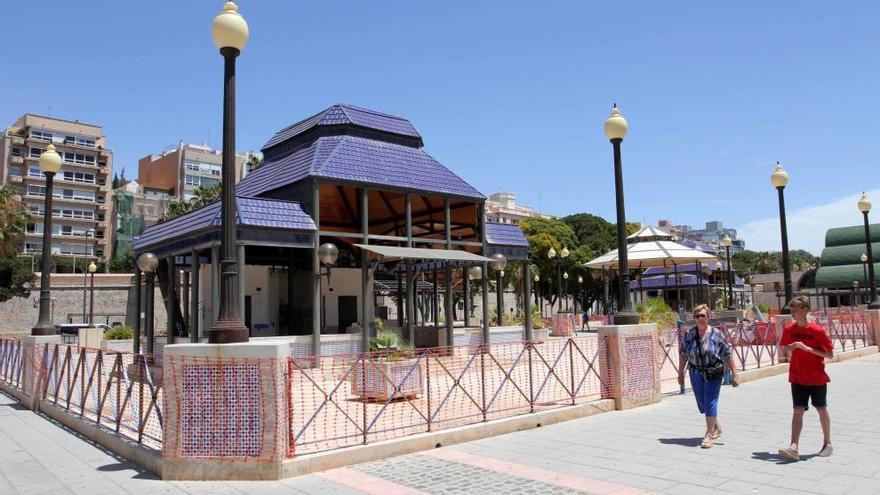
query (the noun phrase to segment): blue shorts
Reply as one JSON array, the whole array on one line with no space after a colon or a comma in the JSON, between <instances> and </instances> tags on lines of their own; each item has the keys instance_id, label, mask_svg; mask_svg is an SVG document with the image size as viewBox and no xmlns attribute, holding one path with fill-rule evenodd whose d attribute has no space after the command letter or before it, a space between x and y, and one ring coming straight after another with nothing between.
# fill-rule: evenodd
<instances>
[{"instance_id":1,"label":"blue shorts","mask_svg":"<svg viewBox=\"0 0 880 495\"><path fill-rule=\"evenodd\" d=\"M708 417L718 417L717 409L723 377L719 377L713 380L708 381L704 378L703 374L693 369L689 370L691 384L698 407L700 413Z\"/></svg>"}]
</instances>

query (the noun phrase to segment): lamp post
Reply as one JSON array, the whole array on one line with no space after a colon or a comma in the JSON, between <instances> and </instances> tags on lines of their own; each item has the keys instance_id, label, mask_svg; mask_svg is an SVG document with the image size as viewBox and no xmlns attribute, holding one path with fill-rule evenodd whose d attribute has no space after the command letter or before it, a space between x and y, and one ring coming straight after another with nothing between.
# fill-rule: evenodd
<instances>
[{"instance_id":1,"label":"lamp post","mask_svg":"<svg viewBox=\"0 0 880 495\"><path fill-rule=\"evenodd\" d=\"M490 263L491 267L496 271L497 277L497 285L496 289L497 303L497 326L503 326L503 316L504 312L503 307L503 271L507 264L507 259L502 253L496 253L491 256L492 261Z\"/></svg>"},{"instance_id":2,"label":"lamp post","mask_svg":"<svg viewBox=\"0 0 880 495\"><path fill-rule=\"evenodd\" d=\"M249 330L241 320L239 303L238 268L236 239L235 168L235 66L236 58L247 43L249 32L247 23L239 13L235 2L226 2L223 11L214 18L211 31L213 41L224 59L223 130L221 218L222 231L221 244L221 274L219 316L208 332L208 343L224 343L245 342L249 341Z\"/></svg>"},{"instance_id":3,"label":"lamp post","mask_svg":"<svg viewBox=\"0 0 880 495\"><path fill-rule=\"evenodd\" d=\"M338 259L339 251L336 245L332 243L324 243L319 246L318 251L318 256L320 264L326 271L326 273L319 275L319 293L322 293L321 282L320 278L325 275L326 275L329 285L331 274L331 269L335 264ZM321 323L321 332L325 334L325 319L322 312ZM411 308L407 308L408 313L407 314L408 319L412 318ZM362 329L364 331L368 330Z\"/></svg>"},{"instance_id":4,"label":"lamp post","mask_svg":"<svg viewBox=\"0 0 880 495\"><path fill-rule=\"evenodd\" d=\"M539 308L539 312L543 318L543 309L541 305L539 290L539 286L540 278L539 274L535 274L534 279L533 278L535 284L534 289L535 294L534 295L536 304Z\"/></svg>"},{"instance_id":5,"label":"lamp post","mask_svg":"<svg viewBox=\"0 0 880 495\"><path fill-rule=\"evenodd\" d=\"M789 174L784 170L778 161L775 169L771 176L771 182L773 186L778 191L778 195L781 235L784 284L785 301L781 309L781 314L790 314L790 310L787 303L793 298L788 242L784 197L784 189L788 183Z\"/></svg>"},{"instance_id":6,"label":"lamp post","mask_svg":"<svg viewBox=\"0 0 880 495\"><path fill-rule=\"evenodd\" d=\"M628 123L614 104L611 113L604 125L605 134L612 144L613 150L615 181L617 237L619 282L618 287L618 295L619 305L618 312L615 318L615 324L638 324L640 320L638 315L632 311L629 295L629 274L627 250L625 209L621 152L621 144L628 130Z\"/></svg>"},{"instance_id":7,"label":"lamp post","mask_svg":"<svg viewBox=\"0 0 880 495\"><path fill-rule=\"evenodd\" d=\"M583 277L579 274L577 279L578 285L578 292L574 302L574 306L575 312L579 312L579 303L582 297L583 291L582 287L583 281Z\"/></svg>"},{"instance_id":8,"label":"lamp post","mask_svg":"<svg viewBox=\"0 0 880 495\"><path fill-rule=\"evenodd\" d=\"M44 214L41 265L41 280L39 310L38 320L36 326L32 328L31 335L55 335L57 331L53 324L50 309L50 267L52 251L51 249L53 182L55 174L61 169L61 157L55 150L55 146L50 143L40 156L39 166L46 179L44 206Z\"/></svg>"},{"instance_id":9,"label":"lamp post","mask_svg":"<svg viewBox=\"0 0 880 495\"><path fill-rule=\"evenodd\" d=\"M867 264L868 258L866 253L863 253L860 258L860 260L863 266L863 275L862 286L867 292Z\"/></svg>"},{"instance_id":10,"label":"lamp post","mask_svg":"<svg viewBox=\"0 0 880 495\"><path fill-rule=\"evenodd\" d=\"M877 300L877 295L874 266L874 261L872 249L872 242L869 223L869 213L872 207L872 203L864 192L858 202L858 210L863 213L867 261L867 269L868 283L870 288L868 309L880 309L880 301Z\"/></svg>"},{"instance_id":11,"label":"lamp post","mask_svg":"<svg viewBox=\"0 0 880 495\"><path fill-rule=\"evenodd\" d=\"M145 294L144 331L146 338L146 344L144 354L151 355L154 351L154 327L153 323L154 299L154 274L160 262L154 253L142 253L137 260L137 266L143 272L145 281Z\"/></svg>"},{"instance_id":12,"label":"lamp post","mask_svg":"<svg viewBox=\"0 0 880 495\"><path fill-rule=\"evenodd\" d=\"M857 299L859 292L859 282L856 280L852 281L853 293L851 301L851 309L854 309L854 306L858 305L859 303Z\"/></svg>"},{"instance_id":13,"label":"lamp post","mask_svg":"<svg viewBox=\"0 0 880 495\"><path fill-rule=\"evenodd\" d=\"M89 325L94 327L94 278L97 267L93 260L88 266L88 271L90 275L90 296L89 319Z\"/></svg>"},{"instance_id":14,"label":"lamp post","mask_svg":"<svg viewBox=\"0 0 880 495\"><path fill-rule=\"evenodd\" d=\"M736 310L733 298L733 286L734 280L732 276L732 269L730 252L730 248L732 244L732 240L727 234L723 239L721 243L725 248L727 261L727 270L728 300L727 310Z\"/></svg>"},{"instance_id":15,"label":"lamp post","mask_svg":"<svg viewBox=\"0 0 880 495\"><path fill-rule=\"evenodd\" d=\"M566 270L563 274L563 278L565 282L563 286L563 293L565 301L565 311L569 311L570 307L569 306L569 301L567 297L567 285L569 276L567 271Z\"/></svg>"}]
</instances>

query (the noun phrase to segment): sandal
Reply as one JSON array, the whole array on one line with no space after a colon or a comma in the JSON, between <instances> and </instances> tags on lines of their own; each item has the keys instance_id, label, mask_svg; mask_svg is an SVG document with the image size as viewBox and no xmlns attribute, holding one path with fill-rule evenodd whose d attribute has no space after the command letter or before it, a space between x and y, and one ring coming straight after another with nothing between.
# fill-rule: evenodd
<instances>
[{"instance_id":1,"label":"sandal","mask_svg":"<svg viewBox=\"0 0 880 495\"><path fill-rule=\"evenodd\" d=\"M708 436L705 436L700 446L700 447L704 449L708 449L712 447L714 443L714 438L710 435L706 435Z\"/></svg>"},{"instance_id":2,"label":"sandal","mask_svg":"<svg viewBox=\"0 0 880 495\"><path fill-rule=\"evenodd\" d=\"M718 426L711 435L713 439L717 439L722 436L723 431L721 427L719 426Z\"/></svg>"}]
</instances>

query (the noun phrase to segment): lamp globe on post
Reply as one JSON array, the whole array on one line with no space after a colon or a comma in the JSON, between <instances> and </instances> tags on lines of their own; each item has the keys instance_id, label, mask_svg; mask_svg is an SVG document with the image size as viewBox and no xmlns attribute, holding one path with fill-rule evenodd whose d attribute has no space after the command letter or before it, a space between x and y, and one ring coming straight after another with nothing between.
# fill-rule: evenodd
<instances>
[{"instance_id":1,"label":"lamp globe on post","mask_svg":"<svg viewBox=\"0 0 880 495\"><path fill-rule=\"evenodd\" d=\"M149 355L153 353L154 347L154 319L153 315L154 307L154 275L159 264L159 260L155 254L147 252L140 255L137 259L137 266L143 272L145 280L145 290L144 331L146 338L145 354Z\"/></svg>"},{"instance_id":2,"label":"lamp globe on post","mask_svg":"<svg viewBox=\"0 0 880 495\"><path fill-rule=\"evenodd\" d=\"M248 26L234 2L226 2L223 11L214 18L211 29L212 40L224 59L223 127L221 217L222 230L221 245L221 276L219 310L219 316L208 332L208 341L215 344L245 342L249 341L249 330L244 324L241 319L238 277L244 275L238 273L235 190L235 69L236 59L246 45L249 34Z\"/></svg>"},{"instance_id":3,"label":"lamp globe on post","mask_svg":"<svg viewBox=\"0 0 880 495\"><path fill-rule=\"evenodd\" d=\"M863 274L862 287L867 291L868 284L867 281L867 263L868 259L867 254L863 252L860 258L863 268Z\"/></svg>"},{"instance_id":4,"label":"lamp globe on post","mask_svg":"<svg viewBox=\"0 0 880 495\"><path fill-rule=\"evenodd\" d=\"M733 297L733 286L734 280L732 274L732 270L730 248L732 244L732 240L729 235L725 235L721 242L722 246L725 248L727 261L727 273L726 273L728 285L728 301L727 310L735 310L735 307Z\"/></svg>"},{"instance_id":5,"label":"lamp globe on post","mask_svg":"<svg viewBox=\"0 0 880 495\"><path fill-rule=\"evenodd\" d=\"M872 207L871 201L865 193L863 193L857 204L859 210L863 215L866 249L865 253L867 257L867 274L869 290L869 302L868 309L880 309L880 302L877 298L877 294L872 245L872 240L869 222L869 213Z\"/></svg>"},{"instance_id":6,"label":"lamp globe on post","mask_svg":"<svg viewBox=\"0 0 880 495\"><path fill-rule=\"evenodd\" d=\"M785 303L781 309L781 314L791 314L788 305L793 296L788 241L787 228L784 198L784 190L788 182L789 174L784 170L778 161L775 169L771 176L771 182L773 187L777 189L778 195L782 252L782 258L784 282Z\"/></svg>"},{"instance_id":7,"label":"lamp globe on post","mask_svg":"<svg viewBox=\"0 0 880 495\"><path fill-rule=\"evenodd\" d=\"M52 249L51 245L53 200L53 185L54 177L61 167L62 159L55 149L54 145L50 144L40 155L39 166L45 177L43 235L41 253L41 275L38 322L31 330L31 335L53 335L58 333L52 322L50 311L51 300L50 285L50 274Z\"/></svg>"},{"instance_id":8,"label":"lamp globe on post","mask_svg":"<svg viewBox=\"0 0 880 495\"><path fill-rule=\"evenodd\" d=\"M497 326L503 326L503 271L507 265L507 257L500 253L496 253L490 256L491 260L489 264L496 273L497 280L496 285L496 314Z\"/></svg>"},{"instance_id":9,"label":"lamp globe on post","mask_svg":"<svg viewBox=\"0 0 880 495\"><path fill-rule=\"evenodd\" d=\"M629 296L629 273L626 236L626 223L621 150L621 144L628 131L628 123L615 104L612 109L610 115L605 121L604 130L606 136L612 144L613 152L615 184L618 263L619 282L618 287L619 310L615 318L615 325L639 324L639 316L632 311L631 302Z\"/></svg>"},{"instance_id":10,"label":"lamp globe on post","mask_svg":"<svg viewBox=\"0 0 880 495\"><path fill-rule=\"evenodd\" d=\"M88 272L90 275L90 304L89 319L89 323L92 327L94 324L94 278L97 267L94 261L91 261L88 266Z\"/></svg>"}]
</instances>

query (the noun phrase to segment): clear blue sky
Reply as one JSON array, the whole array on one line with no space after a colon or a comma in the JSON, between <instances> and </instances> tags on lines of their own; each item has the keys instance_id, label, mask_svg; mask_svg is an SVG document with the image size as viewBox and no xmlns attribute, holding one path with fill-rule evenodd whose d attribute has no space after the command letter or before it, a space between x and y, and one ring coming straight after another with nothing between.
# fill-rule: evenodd
<instances>
[{"instance_id":1,"label":"clear blue sky","mask_svg":"<svg viewBox=\"0 0 880 495\"><path fill-rule=\"evenodd\" d=\"M869 2L842 7L829 2L371 2L337 1L307 2L241 0L239 7L251 27L251 38L238 65L238 149L258 149L276 130L339 101L408 117L424 137L427 151L487 195L496 190L515 191L521 203L558 215L587 211L613 219L614 207L611 151L601 129L612 103L616 101L631 124L623 152L628 219L653 223L660 218L697 225L714 218L752 234L757 248L775 248L773 232L759 226L776 215L775 191L768 185L773 163L779 159L792 175L787 198L792 214L831 204L864 189L880 189L875 157L880 144L877 48L880 44L880 4ZM4 10L6 21L0 38L7 54L0 68L0 124L7 125L23 112L44 113L103 125L119 171L135 177L136 159L180 140L203 142L211 129L212 145L220 144L222 62L210 39L210 23L223 1L110 2L12 1ZM793 241L814 249L823 232L793 233ZM837 224L854 224L860 221L853 202Z\"/></svg>"}]
</instances>

